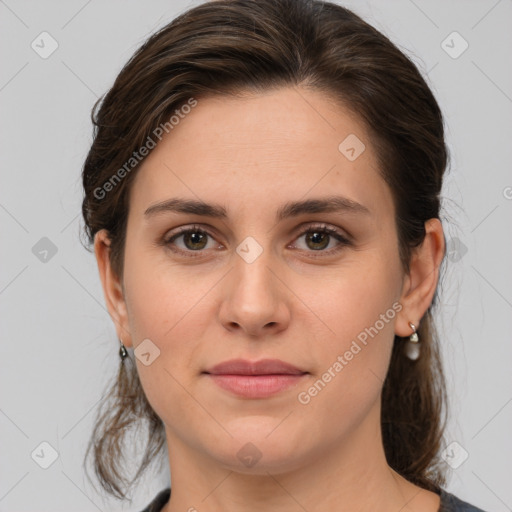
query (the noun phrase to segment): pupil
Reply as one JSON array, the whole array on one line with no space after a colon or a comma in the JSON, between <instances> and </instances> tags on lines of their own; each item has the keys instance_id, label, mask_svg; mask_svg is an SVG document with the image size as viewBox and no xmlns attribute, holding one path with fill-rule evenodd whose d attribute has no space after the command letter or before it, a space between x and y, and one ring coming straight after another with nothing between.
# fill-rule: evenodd
<instances>
[{"instance_id":1,"label":"pupil","mask_svg":"<svg viewBox=\"0 0 512 512\"><path fill-rule=\"evenodd\" d=\"M322 245L321 241L318 240L318 236L321 240L322 237L324 237L324 242L327 238L327 237L325 233L313 232L312 234L311 232L310 238L313 242L313 244L321 244L321 248L327 247L325 246L328 244L324 243Z\"/></svg>"},{"instance_id":2,"label":"pupil","mask_svg":"<svg viewBox=\"0 0 512 512\"><path fill-rule=\"evenodd\" d=\"M192 240L192 245L200 244L201 242L201 238L204 238L204 235L201 233L195 232L188 235L188 238ZM193 247L196 248L198 247Z\"/></svg>"}]
</instances>

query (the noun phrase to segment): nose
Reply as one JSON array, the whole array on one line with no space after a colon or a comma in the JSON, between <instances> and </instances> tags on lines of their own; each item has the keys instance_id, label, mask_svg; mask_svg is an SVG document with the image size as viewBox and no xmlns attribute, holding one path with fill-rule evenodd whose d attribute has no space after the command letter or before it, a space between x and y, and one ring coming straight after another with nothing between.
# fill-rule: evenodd
<instances>
[{"instance_id":1,"label":"nose","mask_svg":"<svg viewBox=\"0 0 512 512\"><path fill-rule=\"evenodd\" d=\"M219 318L223 326L230 331L235 332L239 331L253 337L260 337L271 334L276 334L284 330L288 327L291 318L289 303L291 293L278 276L278 272L272 269L270 258L266 256L270 251L264 251L255 261L249 263L236 254L233 268L226 277L223 288L223 298L219 313Z\"/></svg>"}]
</instances>

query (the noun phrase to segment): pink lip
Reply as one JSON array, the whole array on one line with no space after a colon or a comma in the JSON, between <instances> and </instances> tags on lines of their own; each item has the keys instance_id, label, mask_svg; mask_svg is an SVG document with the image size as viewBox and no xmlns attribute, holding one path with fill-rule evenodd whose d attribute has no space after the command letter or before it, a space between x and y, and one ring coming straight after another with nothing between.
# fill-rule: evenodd
<instances>
[{"instance_id":1,"label":"pink lip","mask_svg":"<svg viewBox=\"0 0 512 512\"><path fill-rule=\"evenodd\" d=\"M204 372L220 387L241 396L249 398L264 398L289 388L297 384L303 376L307 373L288 363L275 359L266 359L254 362L240 359L235 359L218 364Z\"/></svg>"},{"instance_id":2,"label":"pink lip","mask_svg":"<svg viewBox=\"0 0 512 512\"><path fill-rule=\"evenodd\" d=\"M242 359L233 359L218 364L207 370L206 373L218 375L220 374L239 375L269 375L282 374L297 375L307 373L286 362L276 359L265 359L253 362Z\"/></svg>"}]
</instances>

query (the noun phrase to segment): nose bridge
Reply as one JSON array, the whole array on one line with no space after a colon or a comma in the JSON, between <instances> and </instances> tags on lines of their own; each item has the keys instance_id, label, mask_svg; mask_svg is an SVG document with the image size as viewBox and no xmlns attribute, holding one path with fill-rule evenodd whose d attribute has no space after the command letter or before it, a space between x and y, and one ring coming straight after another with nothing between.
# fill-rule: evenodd
<instances>
[{"instance_id":1,"label":"nose bridge","mask_svg":"<svg viewBox=\"0 0 512 512\"><path fill-rule=\"evenodd\" d=\"M232 278L234 279L235 293L239 299L243 299L243 303L248 310L252 308L251 304L254 303L254 307L262 311L265 303L269 307L274 305L275 300L276 288L275 283L271 282L276 279L274 275L270 270L272 263L271 251L269 247L264 247L252 237L248 237L240 243L236 250L235 263L235 267Z\"/></svg>"},{"instance_id":2,"label":"nose bridge","mask_svg":"<svg viewBox=\"0 0 512 512\"><path fill-rule=\"evenodd\" d=\"M234 266L233 271L229 273L229 283L223 301L221 313L221 321L227 328L231 329L237 326L248 333L254 335L261 334L271 328L278 330L283 328L287 322L289 317L283 294L282 285L272 270L276 263L272 261L272 251L269 247L265 247L253 237L247 237L237 247L234 256Z\"/></svg>"}]
</instances>

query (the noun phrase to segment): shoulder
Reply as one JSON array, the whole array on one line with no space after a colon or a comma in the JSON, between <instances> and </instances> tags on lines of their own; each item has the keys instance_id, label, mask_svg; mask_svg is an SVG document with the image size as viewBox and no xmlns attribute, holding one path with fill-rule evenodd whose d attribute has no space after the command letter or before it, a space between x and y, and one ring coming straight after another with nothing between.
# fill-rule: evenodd
<instances>
[{"instance_id":1,"label":"shoulder","mask_svg":"<svg viewBox=\"0 0 512 512\"><path fill-rule=\"evenodd\" d=\"M156 497L151 501L145 509L140 512L160 512L165 504L169 501L170 493L171 492L170 488L166 488L158 493Z\"/></svg>"},{"instance_id":2,"label":"shoulder","mask_svg":"<svg viewBox=\"0 0 512 512\"><path fill-rule=\"evenodd\" d=\"M481 509L470 504L460 499L454 495L448 492L443 489L440 489L441 504L439 512L486 512Z\"/></svg>"}]
</instances>

